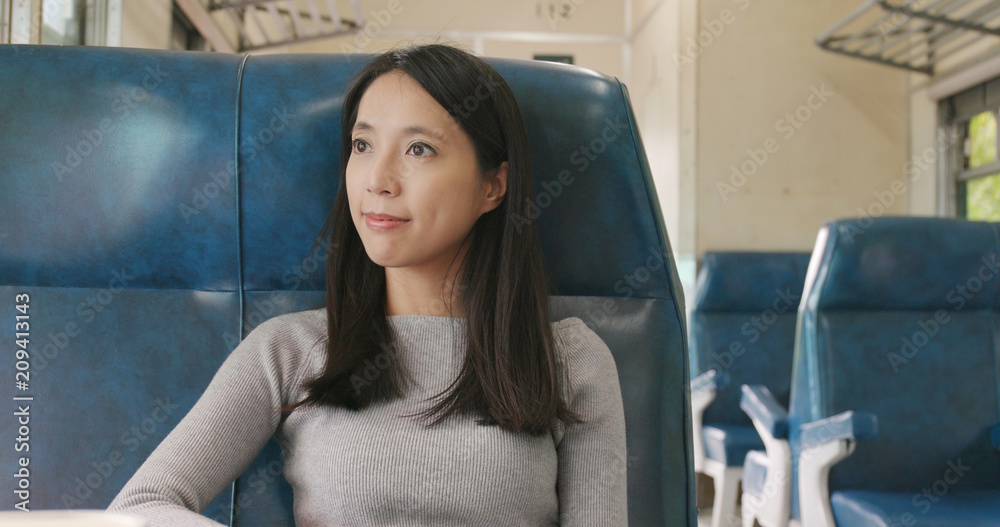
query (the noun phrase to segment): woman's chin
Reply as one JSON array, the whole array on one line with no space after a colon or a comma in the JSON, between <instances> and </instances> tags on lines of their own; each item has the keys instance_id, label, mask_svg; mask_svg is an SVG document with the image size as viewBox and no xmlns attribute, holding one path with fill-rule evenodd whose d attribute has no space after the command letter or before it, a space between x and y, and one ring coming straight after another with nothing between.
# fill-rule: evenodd
<instances>
[{"instance_id":1,"label":"woman's chin","mask_svg":"<svg viewBox=\"0 0 1000 527\"><path fill-rule=\"evenodd\" d=\"M382 267L398 267L398 259L393 257L386 251L377 251L369 250L366 246L366 252L373 263Z\"/></svg>"}]
</instances>

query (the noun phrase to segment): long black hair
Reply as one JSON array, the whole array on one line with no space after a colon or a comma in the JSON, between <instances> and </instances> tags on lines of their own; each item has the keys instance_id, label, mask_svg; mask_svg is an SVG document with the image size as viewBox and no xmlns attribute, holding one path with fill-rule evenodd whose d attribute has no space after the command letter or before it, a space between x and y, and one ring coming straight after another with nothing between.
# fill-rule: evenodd
<instances>
[{"instance_id":1,"label":"long black hair","mask_svg":"<svg viewBox=\"0 0 1000 527\"><path fill-rule=\"evenodd\" d=\"M358 410L372 403L403 397L409 377L397 355L394 337L386 315L385 269L369 259L351 216L345 183L347 163L352 152L351 137L361 98L375 78L398 69L419 83L450 115L474 144L479 176L485 181L494 176L503 161L508 161L507 193L501 204L478 219L461 245L471 244L451 290L462 296L468 345L458 378L421 417L434 418L432 426L455 414L476 414L478 423L536 435L546 432L557 418L566 423L579 422L579 416L571 412L562 397L549 311L549 289L536 224L513 222L511 207L532 199L533 181L526 130L517 100L501 75L486 61L460 49L443 44L426 44L388 51L377 57L359 73L343 101L338 195L318 240L332 231L326 270L326 305L328 328L325 366L320 374L306 383L307 398L284 409L288 412L301 405L329 405ZM377 363L380 371L373 379L365 378L363 369Z\"/></svg>"}]
</instances>

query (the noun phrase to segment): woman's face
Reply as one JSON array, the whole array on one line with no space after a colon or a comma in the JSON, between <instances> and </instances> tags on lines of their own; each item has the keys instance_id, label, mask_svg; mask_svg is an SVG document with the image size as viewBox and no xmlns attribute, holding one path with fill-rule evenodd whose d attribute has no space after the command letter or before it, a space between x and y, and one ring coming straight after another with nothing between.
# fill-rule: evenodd
<instances>
[{"instance_id":1,"label":"woman's face","mask_svg":"<svg viewBox=\"0 0 1000 527\"><path fill-rule=\"evenodd\" d=\"M360 100L355 126L351 134L352 148L346 171L346 184L351 215L367 253L374 263L386 267L410 267L442 276L477 219L500 204L506 189L506 161L496 177L483 183L478 171L473 143L448 113L414 80L403 72L396 70L379 76L368 88ZM372 217L386 214L403 220L396 222L382 222Z\"/></svg>"}]
</instances>

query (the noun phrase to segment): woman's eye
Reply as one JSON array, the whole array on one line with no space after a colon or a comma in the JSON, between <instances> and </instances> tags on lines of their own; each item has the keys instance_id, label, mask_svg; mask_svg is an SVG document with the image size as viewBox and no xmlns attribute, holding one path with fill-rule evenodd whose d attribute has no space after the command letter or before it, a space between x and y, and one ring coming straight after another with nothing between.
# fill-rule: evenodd
<instances>
[{"instance_id":1,"label":"woman's eye","mask_svg":"<svg viewBox=\"0 0 1000 527\"><path fill-rule=\"evenodd\" d=\"M409 148L416 156L421 157L435 153L433 149L427 145L422 143L415 143Z\"/></svg>"},{"instance_id":2,"label":"woman's eye","mask_svg":"<svg viewBox=\"0 0 1000 527\"><path fill-rule=\"evenodd\" d=\"M353 150L359 153L364 153L365 151L360 149L360 147L368 147L367 143L362 139L356 139L352 142Z\"/></svg>"}]
</instances>

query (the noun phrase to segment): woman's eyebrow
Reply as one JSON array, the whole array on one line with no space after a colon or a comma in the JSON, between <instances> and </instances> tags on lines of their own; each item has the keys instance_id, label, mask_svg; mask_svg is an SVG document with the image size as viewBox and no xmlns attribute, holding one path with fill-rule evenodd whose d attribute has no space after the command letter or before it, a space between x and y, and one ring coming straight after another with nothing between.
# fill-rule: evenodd
<instances>
[{"instance_id":1,"label":"woman's eyebrow","mask_svg":"<svg viewBox=\"0 0 1000 527\"><path fill-rule=\"evenodd\" d=\"M447 142L444 136L437 131L418 125L411 125L403 129L403 133L408 135L417 134L424 135L435 139L443 143ZM353 132L366 131L375 131L374 127L368 123L363 121L357 121L353 129Z\"/></svg>"}]
</instances>

